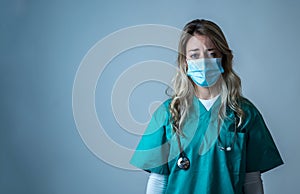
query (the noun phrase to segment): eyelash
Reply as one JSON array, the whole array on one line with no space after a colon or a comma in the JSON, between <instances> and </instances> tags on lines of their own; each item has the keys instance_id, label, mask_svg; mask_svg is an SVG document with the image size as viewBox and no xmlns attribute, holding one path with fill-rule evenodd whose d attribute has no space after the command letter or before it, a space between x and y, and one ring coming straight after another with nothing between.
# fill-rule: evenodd
<instances>
[{"instance_id":1,"label":"eyelash","mask_svg":"<svg viewBox=\"0 0 300 194\"><path fill-rule=\"evenodd\" d=\"M193 59L195 59L199 58L199 54L192 54L190 57Z\"/></svg>"},{"instance_id":2,"label":"eyelash","mask_svg":"<svg viewBox=\"0 0 300 194\"><path fill-rule=\"evenodd\" d=\"M211 53L209 54L213 57L216 57L216 53Z\"/></svg>"},{"instance_id":3,"label":"eyelash","mask_svg":"<svg viewBox=\"0 0 300 194\"><path fill-rule=\"evenodd\" d=\"M193 54L190 56L192 59L198 59L199 58L199 54L195 54L197 53ZM214 58L217 56L216 53L213 52L208 54Z\"/></svg>"}]
</instances>

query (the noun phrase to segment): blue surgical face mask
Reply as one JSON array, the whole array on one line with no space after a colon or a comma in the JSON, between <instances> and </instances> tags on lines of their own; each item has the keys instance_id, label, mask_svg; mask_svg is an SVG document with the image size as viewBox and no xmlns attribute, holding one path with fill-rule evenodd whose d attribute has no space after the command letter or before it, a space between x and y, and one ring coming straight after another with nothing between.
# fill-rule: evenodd
<instances>
[{"instance_id":1,"label":"blue surgical face mask","mask_svg":"<svg viewBox=\"0 0 300 194\"><path fill-rule=\"evenodd\" d=\"M202 59L192 60L187 60L188 68L188 70L187 75L198 85L204 87L208 87L212 86L216 83L220 76L224 71L222 67L221 60L221 58L200 58Z\"/></svg>"}]
</instances>

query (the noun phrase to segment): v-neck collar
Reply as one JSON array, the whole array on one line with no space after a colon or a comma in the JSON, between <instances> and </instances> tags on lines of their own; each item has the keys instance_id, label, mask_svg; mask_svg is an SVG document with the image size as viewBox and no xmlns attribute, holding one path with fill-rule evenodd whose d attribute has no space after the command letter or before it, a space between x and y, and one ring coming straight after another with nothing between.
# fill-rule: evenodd
<instances>
[{"instance_id":1,"label":"v-neck collar","mask_svg":"<svg viewBox=\"0 0 300 194\"><path fill-rule=\"evenodd\" d=\"M205 112L205 113L207 112L212 113L210 112L215 111L216 107L218 112L219 109L217 108L219 108L221 103L221 99L220 94L209 110L207 110L200 100L199 100L197 96L194 96L194 100L196 100L197 101L199 106L200 112Z\"/></svg>"},{"instance_id":2,"label":"v-neck collar","mask_svg":"<svg viewBox=\"0 0 300 194\"><path fill-rule=\"evenodd\" d=\"M198 98L198 99L206 109L206 110L210 110L214 104L217 100L220 95L220 94L210 99L204 99Z\"/></svg>"}]
</instances>

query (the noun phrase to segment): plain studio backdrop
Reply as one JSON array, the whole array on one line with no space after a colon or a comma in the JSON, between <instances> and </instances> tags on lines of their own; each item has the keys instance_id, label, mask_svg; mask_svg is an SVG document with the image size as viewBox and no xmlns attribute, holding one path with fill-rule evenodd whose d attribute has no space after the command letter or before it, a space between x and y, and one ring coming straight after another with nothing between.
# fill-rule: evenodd
<instances>
[{"instance_id":1,"label":"plain studio backdrop","mask_svg":"<svg viewBox=\"0 0 300 194\"><path fill-rule=\"evenodd\" d=\"M16 0L0 0L0 80L1 88L0 105L1 109L0 124L0 193L19 194L107 194L122 193L139 194L145 192L147 173L142 171L128 170L101 159L87 146L80 134L73 115L72 94L76 74L85 55L100 40L120 29L143 24L156 24L169 26L181 29L188 21L198 18L210 19L218 24L222 29L234 54L234 67L242 80L243 94L253 102L261 112L286 164L262 175L266 194L298 193L299 189L300 137L299 116L300 75L299 54L300 14L300 2L292 0L243 0L214 0L210 1L198 0L179 1L175 0L129 1L86 1L56 0L52 1ZM175 66L176 53L168 49L148 45L129 49L115 56L105 68L99 77L95 91L95 107L98 119L106 133L113 142L126 148L134 149L140 137L124 129L112 109L112 90L116 81L131 67L141 61L153 60L164 61ZM153 102L161 102L168 98L164 93L167 84L161 83L158 76L158 80L146 81L130 90L129 105L121 108L121 116L132 115L133 122L147 123L154 106ZM108 52L129 38L124 35L102 52ZM104 147L113 159L123 154L109 147ZM115 100L122 100L125 96L119 95ZM162 76L170 77L166 70ZM157 67L152 73L161 72ZM143 77L147 72L135 76ZM100 137L99 144L105 146Z\"/></svg>"}]
</instances>

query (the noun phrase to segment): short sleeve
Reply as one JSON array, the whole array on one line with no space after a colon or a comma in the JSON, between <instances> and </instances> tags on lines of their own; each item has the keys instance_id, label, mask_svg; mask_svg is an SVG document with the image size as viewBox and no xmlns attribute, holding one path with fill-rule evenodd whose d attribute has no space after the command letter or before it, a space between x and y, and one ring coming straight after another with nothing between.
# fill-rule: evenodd
<instances>
[{"instance_id":1,"label":"short sleeve","mask_svg":"<svg viewBox=\"0 0 300 194\"><path fill-rule=\"evenodd\" d=\"M131 164L136 167L144 170L148 172L153 172L155 173L168 175L169 173L168 163L169 145L167 141L166 128L169 122L168 106L166 106L166 103L164 103L158 107L158 108L153 114L149 124L148 125L130 161Z\"/></svg>"},{"instance_id":2,"label":"short sleeve","mask_svg":"<svg viewBox=\"0 0 300 194\"><path fill-rule=\"evenodd\" d=\"M257 109L252 104L247 116L246 120L248 120L247 132L246 165L246 172L252 172L259 171L262 173L272 169L278 166L283 164L283 161L273 139L270 132L267 127L261 115Z\"/></svg>"}]
</instances>

